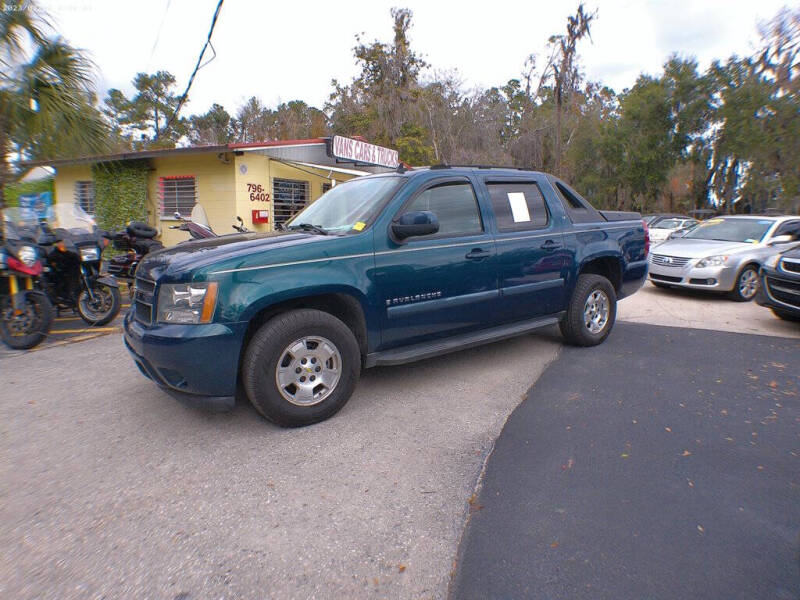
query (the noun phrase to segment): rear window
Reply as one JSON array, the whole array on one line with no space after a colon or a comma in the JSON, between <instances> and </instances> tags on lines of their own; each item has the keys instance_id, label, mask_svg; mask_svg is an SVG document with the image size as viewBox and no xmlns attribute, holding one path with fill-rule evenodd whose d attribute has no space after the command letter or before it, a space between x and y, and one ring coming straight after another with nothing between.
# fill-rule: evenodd
<instances>
[{"instance_id":1,"label":"rear window","mask_svg":"<svg viewBox=\"0 0 800 600\"><path fill-rule=\"evenodd\" d=\"M601 222L605 220L596 209L580 198L560 182L556 180L552 180L553 186L557 193L570 219L574 223L588 223Z\"/></svg>"}]
</instances>

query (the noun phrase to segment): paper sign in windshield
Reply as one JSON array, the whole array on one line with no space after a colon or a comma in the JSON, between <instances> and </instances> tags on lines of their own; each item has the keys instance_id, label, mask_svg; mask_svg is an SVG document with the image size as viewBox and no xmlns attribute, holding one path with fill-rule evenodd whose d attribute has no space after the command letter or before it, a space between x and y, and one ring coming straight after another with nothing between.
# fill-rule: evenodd
<instances>
[{"instance_id":1,"label":"paper sign in windshield","mask_svg":"<svg viewBox=\"0 0 800 600\"><path fill-rule=\"evenodd\" d=\"M524 193L519 192L507 193L511 209L513 219L515 223L524 222L530 222L531 218L528 209Z\"/></svg>"}]
</instances>

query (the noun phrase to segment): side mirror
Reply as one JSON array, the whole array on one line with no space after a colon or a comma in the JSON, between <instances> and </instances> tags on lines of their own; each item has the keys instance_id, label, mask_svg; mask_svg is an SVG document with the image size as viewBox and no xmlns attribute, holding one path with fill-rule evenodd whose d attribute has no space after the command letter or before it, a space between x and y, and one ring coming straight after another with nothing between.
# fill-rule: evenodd
<instances>
[{"instance_id":1,"label":"side mirror","mask_svg":"<svg viewBox=\"0 0 800 600\"><path fill-rule=\"evenodd\" d=\"M177 211L175 211L174 214L174 218L177 220L181 220L181 214Z\"/></svg>"},{"instance_id":2,"label":"side mirror","mask_svg":"<svg viewBox=\"0 0 800 600\"><path fill-rule=\"evenodd\" d=\"M403 214L392 223L391 229L393 234L399 241L414 236L421 236L433 234L439 232L439 224L437 216L433 212L427 211L414 211Z\"/></svg>"},{"instance_id":3,"label":"side mirror","mask_svg":"<svg viewBox=\"0 0 800 600\"><path fill-rule=\"evenodd\" d=\"M793 241L793 236L789 234L780 235L773 237L769 243L770 246L778 244L782 244L789 243Z\"/></svg>"}]
</instances>

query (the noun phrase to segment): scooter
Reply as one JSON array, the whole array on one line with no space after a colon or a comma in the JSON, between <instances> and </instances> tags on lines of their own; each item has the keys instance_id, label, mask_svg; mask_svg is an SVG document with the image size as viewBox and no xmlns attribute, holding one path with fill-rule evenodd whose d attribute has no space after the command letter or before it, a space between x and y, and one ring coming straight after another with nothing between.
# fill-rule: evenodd
<instances>
[{"instance_id":1,"label":"scooter","mask_svg":"<svg viewBox=\"0 0 800 600\"><path fill-rule=\"evenodd\" d=\"M178 212L173 213L175 219L181 221L181 225L176 225L170 226L170 229L176 229L188 232L193 239L203 239L219 237L210 227L207 216L201 204L195 204L189 218L185 218ZM250 231L245 227L242 218L237 216L238 225L233 225L232 228L241 233L246 233Z\"/></svg>"},{"instance_id":2,"label":"scooter","mask_svg":"<svg viewBox=\"0 0 800 600\"><path fill-rule=\"evenodd\" d=\"M43 265L37 246L40 230L38 220L35 214L24 211L18 207L4 209L2 235L0 246L0 338L9 347L15 349L28 349L40 344L46 337L53 323L54 310L46 294L36 290L38 277L43 273Z\"/></svg>"},{"instance_id":3,"label":"scooter","mask_svg":"<svg viewBox=\"0 0 800 600\"><path fill-rule=\"evenodd\" d=\"M130 222L124 230L117 230L111 233L112 244L115 249L125 251L125 253L111 258L108 264L108 273L118 279L124 281L128 284L129 294L133 298L133 286L136 268L143 257L148 254L164 248L161 242L153 239L158 233L156 229L142 222Z\"/></svg>"}]
</instances>

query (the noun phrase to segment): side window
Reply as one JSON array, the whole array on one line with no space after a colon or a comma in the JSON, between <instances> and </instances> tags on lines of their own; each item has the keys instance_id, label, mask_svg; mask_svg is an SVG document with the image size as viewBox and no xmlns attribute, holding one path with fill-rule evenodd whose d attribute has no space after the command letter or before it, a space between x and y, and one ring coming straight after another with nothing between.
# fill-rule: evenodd
<instances>
[{"instance_id":1,"label":"side window","mask_svg":"<svg viewBox=\"0 0 800 600\"><path fill-rule=\"evenodd\" d=\"M429 188L416 197L405 209L406 212L419 211L430 211L436 214L440 224L439 235L462 235L479 233L483 231L478 204L471 184L464 182L456 182L454 183L446 183Z\"/></svg>"},{"instance_id":2,"label":"side window","mask_svg":"<svg viewBox=\"0 0 800 600\"><path fill-rule=\"evenodd\" d=\"M800 221L789 221L780 225L773 236L774 237L781 235L792 235L794 241L800 239Z\"/></svg>"},{"instance_id":3,"label":"side window","mask_svg":"<svg viewBox=\"0 0 800 600\"><path fill-rule=\"evenodd\" d=\"M573 223L590 223L604 221L601 215L592 207L583 202L561 183L557 181L553 181L553 186L562 202L565 209Z\"/></svg>"},{"instance_id":4,"label":"side window","mask_svg":"<svg viewBox=\"0 0 800 600\"><path fill-rule=\"evenodd\" d=\"M499 231L503 232L516 231L524 231L544 228L548 225L549 216L545 201L537 184L525 182L516 183L506 182L487 182L487 186L490 196Z\"/></svg>"}]
</instances>

